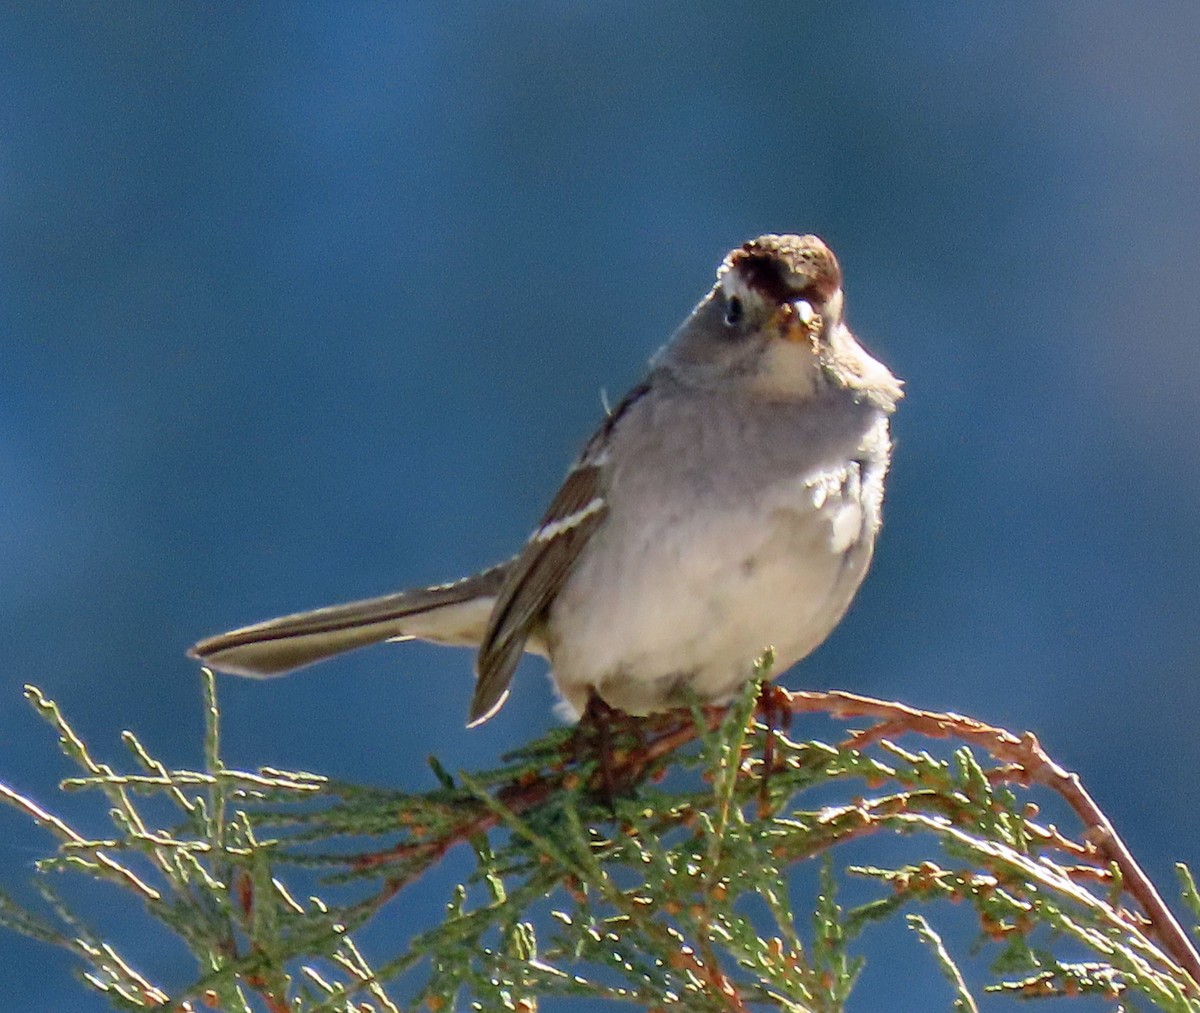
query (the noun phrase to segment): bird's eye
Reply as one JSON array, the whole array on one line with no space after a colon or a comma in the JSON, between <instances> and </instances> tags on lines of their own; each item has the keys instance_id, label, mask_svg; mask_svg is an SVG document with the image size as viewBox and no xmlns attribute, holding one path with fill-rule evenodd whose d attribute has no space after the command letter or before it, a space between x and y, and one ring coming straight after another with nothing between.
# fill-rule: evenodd
<instances>
[{"instance_id":1,"label":"bird's eye","mask_svg":"<svg viewBox=\"0 0 1200 1013\"><path fill-rule=\"evenodd\" d=\"M744 307L741 299L736 296L730 296L727 300L724 319L727 326L735 326L742 321L744 314Z\"/></svg>"}]
</instances>

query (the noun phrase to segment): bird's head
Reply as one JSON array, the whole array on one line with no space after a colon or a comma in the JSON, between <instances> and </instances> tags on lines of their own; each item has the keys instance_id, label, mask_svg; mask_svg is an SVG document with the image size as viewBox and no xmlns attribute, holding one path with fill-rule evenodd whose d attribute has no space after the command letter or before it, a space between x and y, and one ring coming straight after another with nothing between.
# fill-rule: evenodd
<instances>
[{"instance_id":1,"label":"bird's head","mask_svg":"<svg viewBox=\"0 0 1200 1013\"><path fill-rule=\"evenodd\" d=\"M840 265L830 249L819 237L766 234L730 251L720 266L714 287L688 318L663 353L662 362L682 380L700 383L738 381L768 397L803 398L830 384L861 390L891 406L902 394L900 381L864 350L843 321L844 300Z\"/></svg>"}]
</instances>

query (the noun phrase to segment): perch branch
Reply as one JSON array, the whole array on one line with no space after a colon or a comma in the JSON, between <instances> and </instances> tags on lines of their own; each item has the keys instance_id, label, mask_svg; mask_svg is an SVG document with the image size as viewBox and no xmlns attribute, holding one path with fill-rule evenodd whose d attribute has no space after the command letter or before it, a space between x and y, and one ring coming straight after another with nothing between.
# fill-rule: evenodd
<instances>
[{"instance_id":1,"label":"perch branch","mask_svg":"<svg viewBox=\"0 0 1200 1013\"><path fill-rule=\"evenodd\" d=\"M793 713L821 712L840 719L869 718L877 722L873 727L853 734L847 744L858 748L908 731L934 738L956 737L987 750L996 759L1009 765L1006 771L1010 780L1026 784L1037 783L1060 794L1084 824L1084 839L1094 847L1101 860L1113 862L1121 872L1125 890L1137 901L1148 919L1150 932L1192 980L1192 995L1200 995L1200 955L1182 927L1104 813L1085 790L1077 774L1067 771L1048 756L1032 732L1019 737L1005 730L962 715L925 711L900 704L838 691L822 692L801 691L790 694Z\"/></svg>"},{"instance_id":2,"label":"perch branch","mask_svg":"<svg viewBox=\"0 0 1200 1013\"><path fill-rule=\"evenodd\" d=\"M993 779L1028 785L1037 784L1057 792L1078 816L1084 827L1082 839L1100 863L1112 863L1120 871L1124 891L1137 902L1145 916L1146 930L1191 980L1190 995L1200 996L1200 954L1113 826L1081 784L1080 778L1051 759L1031 732L1021 736L962 715L921 710L903 704L841 692L781 692L781 705L795 714L823 713L839 720L869 718L872 726L852 733L842 746L858 749L908 733L939 739L955 737L989 752L1003 766L988 775ZM469 811L461 822L434 840L404 842L391 849L359 856L354 863L358 868L381 867L401 860L426 859L402 876L390 877L375 903L383 903L456 844L495 828L501 821L494 811L483 808ZM701 733L691 714L673 713L643 719L640 748L619 754L620 782L632 786L657 762L696 738ZM569 749L558 766L549 768L541 778L510 783L499 790L496 799L513 815L533 810L578 775L571 770ZM1045 841L1077 856L1086 850L1049 827ZM718 725L724 713L722 708L704 708L703 723L710 730ZM602 788L594 777L593 791ZM1071 878L1088 876L1079 870Z\"/></svg>"}]
</instances>

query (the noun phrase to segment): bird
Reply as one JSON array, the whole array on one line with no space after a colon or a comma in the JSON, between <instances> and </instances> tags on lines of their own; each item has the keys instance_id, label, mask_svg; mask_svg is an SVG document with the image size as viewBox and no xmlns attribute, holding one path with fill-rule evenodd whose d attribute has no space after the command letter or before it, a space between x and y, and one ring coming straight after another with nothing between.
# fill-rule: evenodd
<instances>
[{"instance_id":1,"label":"bird","mask_svg":"<svg viewBox=\"0 0 1200 1013\"><path fill-rule=\"evenodd\" d=\"M468 727L480 725L502 708L522 654L543 655L566 717L580 716L592 700L635 717L700 702L727 703L754 675L756 662L769 648L778 674L813 652L841 621L868 571L882 520L883 491L892 453L890 419L903 393L903 382L862 346L846 324L842 272L832 249L816 235L763 234L728 252L718 268L715 283L650 362L647 373L603 418L570 468L540 522L514 557L461 580L284 616L200 640L188 653L212 669L250 677L275 677L366 644L412 639L477 649Z\"/></svg>"}]
</instances>

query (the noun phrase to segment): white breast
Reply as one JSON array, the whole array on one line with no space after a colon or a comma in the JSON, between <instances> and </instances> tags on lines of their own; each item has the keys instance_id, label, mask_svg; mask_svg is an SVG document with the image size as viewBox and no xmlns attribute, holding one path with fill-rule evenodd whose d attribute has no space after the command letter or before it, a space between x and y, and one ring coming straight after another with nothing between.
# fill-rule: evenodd
<instances>
[{"instance_id":1,"label":"white breast","mask_svg":"<svg viewBox=\"0 0 1200 1013\"><path fill-rule=\"evenodd\" d=\"M756 658L769 646L774 648L779 672L818 647L841 618L869 566L878 512L886 455L882 468L864 468L856 456L886 437L886 420L876 415L839 456L813 446L809 469L777 472L778 478L752 489L735 461L719 474L697 468L712 448L663 447L655 466L617 477L610 494L608 521L594 537L554 605L547 624L554 681L567 702L577 709L585 705L589 687L596 686L608 703L638 714L680 704L679 687L685 682L704 699L722 700L744 683Z\"/></svg>"}]
</instances>

